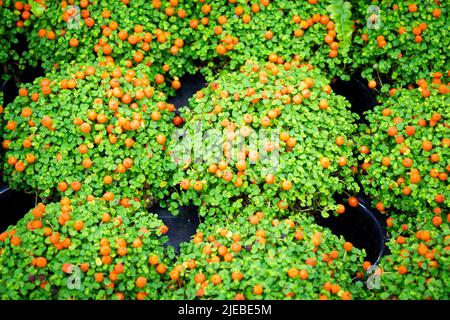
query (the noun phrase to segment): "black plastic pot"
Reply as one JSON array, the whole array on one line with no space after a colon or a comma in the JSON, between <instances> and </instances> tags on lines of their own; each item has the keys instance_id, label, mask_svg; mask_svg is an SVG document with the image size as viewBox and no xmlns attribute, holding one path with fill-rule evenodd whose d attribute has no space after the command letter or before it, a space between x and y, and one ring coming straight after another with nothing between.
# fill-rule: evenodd
<instances>
[{"instance_id":1,"label":"black plastic pot","mask_svg":"<svg viewBox=\"0 0 450 320\"><path fill-rule=\"evenodd\" d=\"M374 91L368 88L367 81L360 76L354 75L349 81L345 81L338 78L334 79L331 84L332 90L338 95L342 95L350 102L351 106L351 111L359 115L360 117L360 121L366 123L364 112L372 109L378 103L376 95Z\"/></svg>"},{"instance_id":2,"label":"black plastic pot","mask_svg":"<svg viewBox=\"0 0 450 320\"><path fill-rule=\"evenodd\" d=\"M18 89L17 87L12 80L7 80L2 84L1 89L2 91L4 96L3 97L3 105L5 106L12 102L17 95L18 93Z\"/></svg>"},{"instance_id":3,"label":"black plastic pot","mask_svg":"<svg viewBox=\"0 0 450 320\"><path fill-rule=\"evenodd\" d=\"M1 88L3 92L4 96L4 100L3 105L5 106L14 101L15 98L18 94L18 90L19 90L18 86L16 82L26 83L30 83L34 81L38 77L44 74L43 70L37 66L37 68L29 67L25 71L21 72L17 72L14 77L10 79L3 82Z\"/></svg>"},{"instance_id":4,"label":"black plastic pot","mask_svg":"<svg viewBox=\"0 0 450 320\"><path fill-rule=\"evenodd\" d=\"M188 106L188 100L198 91L205 87L207 83L204 77L199 73L191 75L192 74L187 74L180 78L180 81L182 84L181 88L177 92L176 97L170 97L167 102L174 104L177 110L182 107Z\"/></svg>"},{"instance_id":5,"label":"black plastic pot","mask_svg":"<svg viewBox=\"0 0 450 320\"><path fill-rule=\"evenodd\" d=\"M174 247L175 251L179 253L180 244L184 242L188 242L195 233L198 226L200 222L199 220L198 211L195 206L183 206L179 208L179 213L177 216L173 216L166 208L156 207L152 212L156 213L168 228L167 235L169 239L165 244L166 246L170 246Z\"/></svg>"},{"instance_id":6,"label":"black plastic pot","mask_svg":"<svg viewBox=\"0 0 450 320\"><path fill-rule=\"evenodd\" d=\"M350 242L356 247L361 249L365 249L367 255L366 259L373 264L377 264L382 256L385 254L387 249L385 244L388 239L386 235L386 230L385 217L376 210L371 208L370 203L364 195L360 194L356 196L359 202L358 206L355 208L346 205L345 213L338 216L331 216L328 218L316 217L317 223L322 226L327 227L336 235L342 235L346 240Z\"/></svg>"},{"instance_id":7,"label":"black plastic pot","mask_svg":"<svg viewBox=\"0 0 450 320\"><path fill-rule=\"evenodd\" d=\"M316 217L316 221L319 225L329 228L335 235L342 236L356 247L360 249L365 249L367 255L365 259L369 261L373 264L377 264L383 255L387 253L385 244L387 240L385 224L385 217L376 210L372 209L369 202L366 197L362 195L358 195L359 205L355 208L347 206L344 214L337 216L331 216L328 218ZM189 241L196 232L199 222L198 211L195 206L179 207L180 212L178 216L174 216L165 208L158 207L153 210L168 228L168 234L169 240L166 245L173 246L176 252L179 252L179 247L181 243Z\"/></svg>"},{"instance_id":8,"label":"black plastic pot","mask_svg":"<svg viewBox=\"0 0 450 320\"><path fill-rule=\"evenodd\" d=\"M29 210L35 206L36 202L36 198L31 195L9 189L9 187L5 184L0 187L0 232L3 232L9 225L13 225L17 223Z\"/></svg>"}]
</instances>

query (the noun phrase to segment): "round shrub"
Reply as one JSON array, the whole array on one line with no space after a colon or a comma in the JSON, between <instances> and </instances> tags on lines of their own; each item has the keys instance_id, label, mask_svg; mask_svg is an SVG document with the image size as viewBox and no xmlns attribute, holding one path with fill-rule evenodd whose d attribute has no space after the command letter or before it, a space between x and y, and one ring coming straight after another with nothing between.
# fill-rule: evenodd
<instances>
[{"instance_id":1,"label":"round shrub","mask_svg":"<svg viewBox=\"0 0 450 320\"><path fill-rule=\"evenodd\" d=\"M4 173L11 188L35 192L44 198L58 193L66 195L72 194L102 196L112 201L115 194L123 195L125 204L130 198L142 197L144 188L148 190L146 195L160 200L168 193L167 184L168 172L174 168L165 150L166 139L170 136L173 126L174 106L165 102L165 95L154 89L154 81L147 79L145 65L134 68L76 64L50 73L45 77L36 79L33 84L25 84L20 88L18 97L5 108L5 132L3 146L6 150L6 160L4 166Z\"/></svg>"},{"instance_id":2,"label":"round shrub","mask_svg":"<svg viewBox=\"0 0 450 320\"><path fill-rule=\"evenodd\" d=\"M181 194L173 193L171 198L186 204L191 201L200 208L200 214L213 216L217 213L239 212L241 206L251 203L261 207L268 206L274 211L282 212L288 207L311 212L321 212L325 216L339 207L333 197L336 193L351 195L359 190L353 176L353 167L358 163L352 155L353 139L357 126L353 123L357 117L348 110L349 104L344 98L333 93L327 80L310 65L293 61L278 65L272 63L260 64L249 62L238 72L222 74L206 88L198 92L190 101L190 106L182 111L187 124L174 138L170 147L172 158L181 167L174 175L174 183L180 184Z\"/></svg>"},{"instance_id":3,"label":"round shrub","mask_svg":"<svg viewBox=\"0 0 450 320\"><path fill-rule=\"evenodd\" d=\"M365 192L373 198L373 203L382 212L389 209L395 209L404 214L414 215L424 211L434 210L436 214L449 209L450 191L448 187L448 177L450 170L450 153L449 126L450 114L447 107L450 102L449 96L438 91L441 86L427 84L422 81L422 88L411 90L403 89L399 90L392 96L385 99L383 103L367 114L369 125L362 134L359 158L363 161L362 168L361 183Z\"/></svg>"},{"instance_id":4,"label":"round shrub","mask_svg":"<svg viewBox=\"0 0 450 320\"><path fill-rule=\"evenodd\" d=\"M350 5L338 0L331 1L226 1L208 0L196 2L189 25L192 31L193 42L190 46L193 50L194 58L198 58L205 63L203 72L211 74L216 70L218 66L233 70L238 69L248 59L254 59L265 60L270 53L275 60L290 59L295 55L307 59L320 68L326 69L331 77L336 74L343 76L348 73L345 67L349 62L347 53L350 48L353 22L351 18Z\"/></svg>"},{"instance_id":5,"label":"round shrub","mask_svg":"<svg viewBox=\"0 0 450 320\"><path fill-rule=\"evenodd\" d=\"M357 25L353 43L353 54L352 61L353 67L362 69L362 76L369 80L376 80L380 83L387 82L394 86L405 85L414 83L416 79L428 77L431 73L436 71L447 72L450 68L450 61L446 59L450 40L448 36L448 22L449 8L442 2L432 0L420 1L405 1L401 2L390 0L386 1L358 1L357 7L360 25ZM375 5L379 9L372 9Z\"/></svg>"},{"instance_id":6,"label":"round shrub","mask_svg":"<svg viewBox=\"0 0 450 320\"><path fill-rule=\"evenodd\" d=\"M0 234L0 298L6 299L161 299L166 277L165 269L169 262L162 245L166 238L160 235L167 230L162 222L144 210L139 202L133 202L129 208L101 199L95 199L89 202L63 198L59 203L39 204L22 218L16 226L11 226L4 232Z\"/></svg>"},{"instance_id":7,"label":"round shrub","mask_svg":"<svg viewBox=\"0 0 450 320\"><path fill-rule=\"evenodd\" d=\"M298 214L292 215L285 219L274 219L268 207L260 211L245 208L239 217L212 224L206 222L202 224L191 242L182 246L180 256L175 267L170 273L175 287L172 292L175 298L190 299L198 298L205 299L326 299L352 299L361 289L360 284L352 284L352 279L356 273L357 265L363 262L364 253L342 238L338 238L329 231L314 224L310 217Z\"/></svg>"},{"instance_id":8,"label":"round shrub","mask_svg":"<svg viewBox=\"0 0 450 320\"><path fill-rule=\"evenodd\" d=\"M449 254L450 250L450 241L449 216L429 214L422 214L421 219L417 219L412 223L401 223L401 219L390 219L388 223L391 240L387 243L390 253L381 260L379 266L379 288L375 288L373 292L373 298L382 299L421 300L435 299L448 300L450 296L447 289L450 284L449 270L450 266Z\"/></svg>"},{"instance_id":9,"label":"round shrub","mask_svg":"<svg viewBox=\"0 0 450 320\"><path fill-rule=\"evenodd\" d=\"M113 1L97 0L93 1L77 0L70 3L55 1L47 3L47 8L42 16L34 26L32 31L28 36L29 48L24 60L33 65L40 62L45 69L49 70L57 63L75 61L79 62L92 61L98 58L108 61L117 60L125 60L130 64L147 64L152 79L156 77L162 86L167 82L169 87L179 88L179 81L173 76L180 76L186 72L194 70L194 65L189 53L190 50L186 44L189 33L187 29L190 6L187 1L145 1L141 0L125 1Z\"/></svg>"},{"instance_id":10,"label":"round shrub","mask_svg":"<svg viewBox=\"0 0 450 320\"><path fill-rule=\"evenodd\" d=\"M351 5L341 0L300 2L296 1L266 1L250 3L246 1L227 2L219 1L145 1L139 0L110 2L99 0L89 2L77 0L71 4L55 2L48 3L46 9L28 36L29 48L24 60L35 65L39 60L47 70L59 62L94 60L98 56L110 59L126 59L133 63L152 63L154 75L168 73L172 78L194 70L196 61L202 61L202 71L210 75L218 66L236 69L249 58L265 59L270 53L278 55L277 59L287 59L297 54L326 69L333 75L347 76L350 63L348 52L350 48L353 25L351 18ZM178 86L176 77L174 87Z\"/></svg>"}]
</instances>

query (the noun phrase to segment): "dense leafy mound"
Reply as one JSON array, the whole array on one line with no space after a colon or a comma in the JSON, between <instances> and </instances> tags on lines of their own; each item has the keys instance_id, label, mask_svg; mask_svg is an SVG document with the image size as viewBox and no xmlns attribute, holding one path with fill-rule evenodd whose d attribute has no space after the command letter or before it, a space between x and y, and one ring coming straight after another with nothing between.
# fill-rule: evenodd
<instances>
[{"instance_id":1,"label":"dense leafy mound","mask_svg":"<svg viewBox=\"0 0 450 320\"><path fill-rule=\"evenodd\" d=\"M326 79L310 65L293 61L278 65L272 63L260 64L249 62L238 72L223 74L191 99L189 108L183 109L186 125L180 134L181 140L173 139L171 147L172 158L180 164L181 168L174 176L174 183L180 183L182 191L180 195L174 193L171 197L184 203L192 201L201 207L200 214L209 215L238 212L243 204L253 203L258 206L269 206L275 211L283 211L288 207L326 214L339 208L333 198L334 194L352 194L358 191L358 186L354 180L352 166L356 166L356 158L352 157L353 137L357 128L353 121L358 117L348 110L349 104L344 98L333 93Z\"/></svg>"},{"instance_id":2,"label":"dense leafy mound","mask_svg":"<svg viewBox=\"0 0 450 320\"><path fill-rule=\"evenodd\" d=\"M0 234L0 299L449 299L450 197L449 181L450 163L450 130L448 3L444 1L244 0L66 0L0 0L0 78L14 77L19 82L29 66L42 66L46 76L21 86L17 99L4 108L0 92L0 133L2 140L3 175L11 188L36 194L50 204L39 204L16 224ZM343 214L346 208L337 199L346 198L350 206L357 207L358 180L378 210L391 216L387 219L390 252L375 266L364 260L364 252L316 224L311 215ZM166 226L143 208L158 201L176 214L178 205L195 204L206 218L191 241L182 245L181 254L176 259L172 249L164 249ZM372 90L381 84L380 105L367 114L368 125L360 125L360 136L347 100L331 91L330 82L353 74L360 71ZM192 98L179 116L166 98L181 87L180 76L200 70L211 83Z\"/></svg>"},{"instance_id":3,"label":"dense leafy mound","mask_svg":"<svg viewBox=\"0 0 450 320\"><path fill-rule=\"evenodd\" d=\"M168 172L175 167L168 159L165 149L165 143L173 128L174 106L165 102L165 95L154 89L154 82L147 78L145 66L133 68L85 65L74 65L48 73L46 78L37 78L33 84L26 84L19 91L19 96L5 108L6 132L4 136L3 147L7 150L4 172L12 188L30 190L45 198L58 192L68 195L76 192L85 196L90 195L101 196L105 193L105 199L111 200L116 193L126 198L124 204L129 198L142 197L144 188L151 189L146 194L161 200L167 192L167 184Z\"/></svg>"},{"instance_id":4,"label":"dense leafy mound","mask_svg":"<svg viewBox=\"0 0 450 320\"><path fill-rule=\"evenodd\" d=\"M202 71L217 70L218 60L229 69L237 69L248 59L254 59L265 60L269 54L277 55L279 59L290 59L295 55L307 59L317 66L325 70L332 76L336 74L344 75L345 64L349 62L347 54L351 42L352 26L350 7L349 2L344 5L344 1L288 1L284 0L276 1L265 0L261 1L227 1L207 0L197 2L190 25L193 30L193 43L189 46L193 48L194 57L206 62L206 68Z\"/></svg>"},{"instance_id":5,"label":"dense leafy mound","mask_svg":"<svg viewBox=\"0 0 450 320\"><path fill-rule=\"evenodd\" d=\"M359 177L366 193L372 196L377 207L381 211L391 208L395 208L401 213L413 215L431 210L437 213L448 211L450 201L450 191L448 187L448 177L450 170L450 130L449 126L450 116L450 99L445 86L429 85L422 80L420 89L409 90L405 89L398 90L372 111L367 114L369 125L361 137L360 159L364 161L362 168L364 174Z\"/></svg>"},{"instance_id":6,"label":"dense leafy mound","mask_svg":"<svg viewBox=\"0 0 450 320\"><path fill-rule=\"evenodd\" d=\"M152 78L156 76L163 82L165 73L171 76L181 75L193 70L194 66L192 61L189 46L185 47L185 39L189 34L187 17L190 11L190 5L185 1L144 1L140 0L126 1L113 1L97 0L93 1L77 0L69 3L57 1L48 2L46 10L34 25L32 31L28 36L29 48L24 60L32 65L39 63L48 71L57 63L74 61L78 62L93 61L98 58L108 61L117 60L127 60L131 64L143 63L152 66L149 70ZM178 88L179 83L177 79L172 83L174 88Z\"/></svg>"},{"instance_id":7,"label":"dense leafy mound","mask_svg":"<svg viewBox=\"0 0 450 320\"><path fill-rule=\"evenodd\" d=\"M448 300L450 297L448 289L450 285L450 242L449 215L422 214L421 219L408 223L402 223L402 219L389 219L388 223L391 239L388 244L391 253L383 258L379 265L380 278L378 282L379 288L374 290L374 297L378 299L395 299L410 300L437 299Z\"/></svg>"},{"instance_id":8,"label":"dense leafy mound","mask_svg":"<svg viewBox=\"0 0 450 320\"><path fill-rule=\"evenodd\" d=\"M447 72L450 68L450 61L448 57L448 50L450 43L448 32L449 6L443 1L428 0L422 1L410 1L378 0L376 1L358 1L358 6L353 7L360 12L355 14L359 19L353 43L353 53L352 62L354 69L361 68L363 77L369 80L374 79L381 83L388 82L394 87L414 83L416 79L428 77L431 73L436 71Z\"/></svg>"},{"instance_id":9,"label":"dense leafy mound","mask_svg":"<svg viewBox=\"0 0 450 320\"><path fill-rule=\"evenodd\" d=\"M111 2L104 0L77 0L68 2L50 1L41 6L35 2L37 18L32 17L33 23L25 23L30 31L26 33L28 48L20 63L23 68L28 64L35 65L40 64L47 70L62 62L94 60L98 58L110 60L126 59L131 63L151 63L153 76L168 73L176 89L179 85L176 77L195 70L195 59L203 62L202 71L211 74L218 66L235 69L250 58L265 59L270 53L279 55L279 59L289 59L296 55L310 60L333 75L348 76L350 62L348 52L350 48L353 25L350 3L342 0L324 1L274 1L264 0L259 2L237 1L219 1L213 0L192 2L183 0L155 1L132 0ZM21 18L14 13L11 2L5 13L5 21L16 21ZM21 28L12 29L7 31L20 32ZM5 62L9 56L5 56L0 62Z\"/></svg>"},{"instance_id":10,"label":"dense leafy mound","mask_svg":"<svg viewBox=\"0 0 450 320\"><path fill-rule=\"evenodd\" d=\"M296 214L282 220L274 219L270 209L265 207L262 211L252 211L252 208L245 208L240 216L218 224L203 223L190 243L183 245L177 265L185 267L178 273L172 271L171 275L176 274L178 282L174 294L175 298L192 299L196 297L207 299L341 299L345 300L353 298L350 289L357 294L361 288L360 284L351 284L358 265L363 262L364 253L354 247L343 239L338 238L329 231L314 224L310 217Z\"/></svg>"},{"instance_id":11,"label":"dense leafy mound","mask_svg":"<svg viewBox=\"0 0 450 320\"><path fill-rule=\"evenodd\" d=\"M88 202L63 198L59 203L39 204L21 219L17 225L11 227L0 235L0 298L8 299L161 299L168 261L162 245L166 239L160 235L168 230L156 217L143 210L138 202L133 202L129 208L98 198Z\"/></svg>"}]
</instances>

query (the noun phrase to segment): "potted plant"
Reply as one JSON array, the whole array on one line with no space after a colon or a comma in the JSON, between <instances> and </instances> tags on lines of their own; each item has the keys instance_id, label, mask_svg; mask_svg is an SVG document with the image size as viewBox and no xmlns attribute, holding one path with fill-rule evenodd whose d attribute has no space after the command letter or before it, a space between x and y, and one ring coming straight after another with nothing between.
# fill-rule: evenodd
<instances>
[{"instance_id":1,"label":"potted plant","mask_svg":"<svg viewBox=\"0 0 450 320\"><path fill-rule=\"evenodd\" d=\"M449 43L449 39L446 33L449 10L442 2L428 0L426 1L407 1L399 3L392 1L359 1L354 12L358 20L352 46L352 64L354 68L362 70L362 76L368 80L371 88L381 85L385 94L392 88L396 88L414 83L416 79L425 78L436 71L447 72L450 68L449 61L445 58Z\"/></svg>"},{"instance_id":2,"label":"potted plant","mask_svg":"<svg viewBox=\"0 0 450 320\"><path fill-rule=\"evenodd\" d=\"M425 211L419 214L419 219L407 220L397 217L388 219L388 229L392 239L387 244L391 253L381 260L378 271L380 278L378 285L372 292L369 298L381 299L422 300L445 300L449 298L448 290L444 289L449 285L448 271L449 259L449 215L441 217Z\"/></svg>"},{"instance_id":3,"label":"potted plant","mask_svg":"<svg viewBox=\"0 0 450 320\"><path fill-rule=\"evenodd\" d=\"M12 188L34 192L43 197L77 194L81 197L103 196L108 199L116 198L119 193L126 204L130 199L143 197L143 189L147 189L146 197L157 200L163 198L168 192L167 172L175 167L169 160L165 147L166 141L174 127L174 106L165 102L165 95L155 89L154 82L147 78L145 66L134 68L102 66L95 64L82 65L75 64L37 79L31 84L25 84L20 88L18 97L4 109L6 127L3 142L6 160L4 166L5 177Z\"/></svg>"},{"instance_id":4,"label":"potted plant","mask_svg":"<svg viewBox=\"0 0 450 320\"><path fill-rule=\"evenodd\" d=\"M251 206L243 208L240 215L226 219L216 223L203 223L191 242L183 245L176 265L173 270L181 270L180 272L172 271L173 288L169 297L185 299L233 299L240 300L249 299L253 300L266 299L337 299L350 300L362 290L361 283L352 283L359 265L363 263L364 253L345 240L334 235L329 230L318 227L310 216L294 212L281 219L277 219L272 211L266 207L260 210Z\"/></svg>"},{"instance_id":5,"label":"potted plant","mask_svg":"<svg viewBox=\"0 0 450 320\"><path fill-rule=\"evenodd\" d=\"M448 189L449 159L450 153L449 148L448 129L449 114L443 106L448 105L450 101L445 88L438 84L429 84L424 80L419 82L421 86L414 90L402 89L398 90L391 96L385 98L383 103L367 114L368 126L363 126L359 150L359 158L362 162L360 179L365 192L372 197L374 206L381 212L392 210L401 214L414 215L422 211L432 210L438 216L449 208L450 194Z\"/></svg>"},{"instance_id":6,"label":"potted plant","mask_svg":"<svg viewBox=\"0 0 450 320\"><path fill-rule=\"evenodd\" d=\"M350 48L353 22L351 18L350 3L342 0L330 1L269 1L265 0L252 2L236 1L229 1L225 3L221 1L196 2L189 24L192 34L192 42L190 46L193 50L193 58L203 61L202 70L209 78L213 78L216 72L224 68L228 70L236 70L249 59L264 61L271 53L274 61L289 60L295 55L307 60L324 70L331 77L337 75L348 78L348 52Z\"/></svg>"},{"instance_id":7,"label":"potted plant","mask_svg":"<svg viewBox=\"0 0 450 320\"><path fill-rule=\"evenodd\" d=\"M186 204L191 201L200 208L201 216L213 216L218 212L239 212L241 206L251 202L261 206L265 205L282 214L288 207L301 211L320 212L326 217L331 212L343 213L344 206L335 202L333 195L339 193L347 193L352 206L357 206L356 198L352 197L359 189L353 175L357 160L353 156L353 135L356 131L356 125L352 122L358 118L349 111L347 100L333 93L327 80L309 64L294 61L281 64L248 62L239 72L225 73L196 94L191 100L189 108L183 110L182 115L186 120L186 124L174 138L170 147L172 159L179 163L180 169L174 174L173 181L181 187L181 192L172 194L173 200Z\"/></svg>"},{"instance_id":8,"label":"potted plant","mask_svg":"<svg viewBox=\"0 0 450 320\"><path fill-rule=\"evenodd\" d=\"M72 299L160 299L165 289L165 282L168 277L167 267L173 254L173 250L162 248L166 238L161 236L168 230L156 217L145 210L142 203L132 201L128 208L115 201L108 201L102 198L97 198L90 200L63 197L60 202L46 204L40 203L28 213L14 226L0 234L0 262L2 266L0 273L0 296L4 299Z\"/></svg>"},{"instance_id":9,"label":"potted plant","mask_svg":"<svg viewBox=\"0 0 450 320\"><path fill-rule=\"evenodd\" d=\"M168 93L180 88L181 84L178 78L184 74L195 70L188 43L189 32L187 26L190 13L190 4L185 1L155 1L151 2L139 0L132 3L121 1L112 2L100 0L92 1L79 0L73 1L70 5L66 2L53 2L47 3L47 8L33 26L32 30L28 35L29 48L23 60L32 65L40 64L48 71L62 63L92 61L99 59L105 62L118 61L125 61L128 66L139 64L144 64L148 66L149 79L154 79L161 86L166 87Z\"/></svg>"}]
</instances>

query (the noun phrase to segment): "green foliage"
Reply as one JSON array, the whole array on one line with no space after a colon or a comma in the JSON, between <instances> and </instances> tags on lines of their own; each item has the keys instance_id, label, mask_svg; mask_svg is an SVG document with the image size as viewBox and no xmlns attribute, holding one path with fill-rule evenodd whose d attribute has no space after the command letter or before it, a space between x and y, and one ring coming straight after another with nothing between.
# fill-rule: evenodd
<instances>
[{"instance_id":1,"label":"green foliage","mask_svg":"<svg viewBox=\"0 0 450 320\"><path fill-rule=\"evenodd\" d=\"M147 260L152 254L158 256L160 263L169 263L162 245L165 240L160 231L162 224L156 217L145 211L140 203L135 202L128 208L99 199L89 202L74 200L70 201L66 198L60 203L40 204L23 217L19 222L0 235L0 296L2 300L33 299L114 299L122 298L135 299L140 291L140 296L152 299L160 299L164 288L165 274L160 275ZM143 287L137 287L135 283L138 277L145 277L147 284ZM84 223L81 230L75 228L80 222ZM105 213L109 214L109 221L104 220ZM122 247L125 240L126 247Z\"/></svg>"},{"instance_id":2,"label":"green foliage","mask_svg":"<svg viewBox=\"0 0 450 320\"><path fill-rule=\"evenodd\" d=\"M165 95L154 88L155 84L147 79L146 68L141 65L136 68L71 65L47 74L47 78L38 78L31 84L24 85L19 91L24 93L5 108L5 121L8 129L4 136L4 147L7 147L4 168L5 177L12 188L35 192L42 197L48 197L60 193L67 195L77 193L80 197L90 195L101 196L107 191L128 198L141 198L145 187L148 191L144 194L159 200L169 193L166 186L169 172L175 168L168 160L168 156L165 150L165 140L170 136L174 126L172 122L174 106L165 103ZM81 189L72 187L74 182L81 183ZM106 176L110 177L109 182L104 181Z\"/></svg>"},{"instance_id":3,"label":"green foliage","mask_svg":"<svg viewBox=\"0 0 450 320\"><path fill-rule=\"evenodd\" d=\"M23 69L27 64L34 65L40 64L49 71L54 65L63 62L92 60L108 56L116 60L127 59L136 63L142 62L153 65L154 75L167 73L172 78L194 70L194 61L200 60L203 74L212 75L219 67L235 70L248 59L265 60L269 54L275 54L286 60L296 55L308 60L332 75L348 76L348 70L344 70L347 58L353 23L350 19L351 14L347 3L342 3L343 7L339 9L340 2L333 3L328 7L326 1L320 1L315 4L295 1L270 1L258 3L250 3L243 1L232 3L220 1L197 1L193 3L179 0L174 7L167 1L152 1L134 0L129 3L118 1L113 3L103 0L94 0L84 7L85 1L74 1L72 6L64 6L59 2L47 2L45 12L35 2L30 9L40 17L33 21L32 28L27 34L29 48L21 62ZM170 65L170 71L163 71L162 65ZM331 22L326 8L330 8L332 16ZM77 46L71 46L71 40L77 40ZM177 40L182 39L184 43L177 47ZM109 15L103 15L107 8ZM128 34L122 37L124 30ZM329 42L324 38L329 35Z\"/></svg>"},{"instance_id":4,"label":"green foliage","mask_svg":"<svg viewBox=\"0 0 450 320\"><path fill-rule=\"evenodd\" d=\"M22 66L29 64L34 66L40 64L47 72L56 64L73 61L81 63L85 61L103 60L108 57L118 61L123 61L127 60L134 64L145 64L149 67L149 76L154 77L158 74L165 75L167 81L188 72L192 72L194 67L189 48L186 44L188 18L179 16L183 11L185 16L190 13L190 6L184 1L179 1L172 16L166 15L166 9L171 6L166 0L160 8L156 8L151 1L134 0L127 4L121 1L112 1L100 0L90 1L86 7L81 4L86 2L78 0L71 5L63 7L60 1L48 1L46 10L33 26L33 30L28 35L29 48L22 60ZM163 68L163 64L169 66L168 70ZM76 46L70 43L76 40Z\"/></svg>"},{"instance_id":5,"label":"green foliage","mask_svg":"<svg viewBox=\"0 0 450 320\"><path fill-rule=\"evenodd\" d=\"M0 2L0 67L3 69L0 73L3 79L7 79L12 75L8 73L13 72L11 64L19 62L19 55L17 49L20 37L30 31L33 22L35 18L34 13L29 11L26 1L6 0Z\"/></svg>"},{"instance_id":6,"label":"green foliage","mask_svg":"<svg viewBox=\"0 0 450 320\"><path fill-rule=\"evenodd\" d=\"M11 188L34 193L46 201L61 200L37 206L0 236L0 299L449 299L449 182L450 160L448 79L450 75L448 22L449 6L443 1L243 0L121 0L28 1L0 0L0 61L3 77L9 77L30 66L42 66L46 75L29 84L21 84L18 98L5 107L0 93L0 134L5 155L2 175ZM390 252L376 267L363 260L364 252L316 224L310 215L343 213L343 206L336 203L336 195L350 197L357 192L358 159L361 165L359 182L380 212L391 214L387 220ZM172 249L164 249L166 226L143 208L158 202L175 214L179 205L196 205L205 219L192 241L183 244L179 258ZM346 79L355 72L361 72L373 90L379 82L381 104L367 114L368 125L360 125L360 136L347 100L331 92L330 83L337 76ZM182 119L167 100L182 85L178 77L200 70L211 83L190 99L189 107L181 110ZM377 278L380 285L367 290L365 280Z\"/></svg>"},{"instance_id":7,"label":"green foliage","mask_svg":"<svg viewBox=\"0 0 450 320\"><path fill-rule=\"evenodd\" d=\"M370 154L361 153L359 157L368 167L360 177L364 191L374 199L374 203L381 202L386 209L396 209L399 213L414 216L425 210L448 210L450 202L450 191L448 187L448 176L450 167L449 134L448 122L450 118L449 109L444 107L450 104L448 95L439 94L433 84L429 98L422 97L423 89L408 90L404 89L399 90L372 111L367 114L369 125L362 134L360 144L369 148ZM431 150L427 144L431 141Z\"/></svg>"},{"instance_id":8,"label":"green foliage","mask_svg":"<svg viewBox=\"0 0 450 320\"><path fill-rule=\"evenodd\" d=\"M347 35L340 35L333 20L328 17L327 1L318 1L314 4L304 1L239 1L234 3L215 0L213 1L196 1L196 7L192 10L194 15L191 19L198 22L198 26L191 31L193 40L190 45L193 49L193 57L204 61L203 72L212 77L218 69L236 70L249 59L263 61L271 54L277 55L279 59L290 60L294 56L298 56L309 61L314 65L326 71L330 78L335 75L344 76L349 72L343 68L347 55L341 48L342 43L346 47ZM344 43L337 41L335 31L344 39ZM338 18L347 19L344 15L349 14L346 9L343 15L337 15ZM327 34L331 37L329 42L325 42ZM347 21L342 30L347 32ZM201 19L207 19L207 23L203 24ZM210 11L204 9L210 7Z\"/></svg>"},{"instance_id":9,"label":"green foliage","mask_svg":"<svg viewBox=\"0 0 450 320\"><path fill-rule=\"evenodd\" d=\"M327 9L330 13L330 17L335 23L335 28L339 42L340 46L340 53L345 57L351 48L352 41L353 27L354 23L351 19L352 13L352 6L350 2L341 0L330 0L330 3L327 7Z\"/></svg>"},{"instance_id":10,"label":"green foliage","mask_svg":"<svg viewBox=\"0 0 450 320\"><path fill-rule=\"evenodd\" d=\"M392 235L391 240L387 243L391 253L382 259L379 266L382 270L379 283L380 287L373 291L373 298L380 299L421 300L427 299L440 300L448 300L450 296L448 290L450 283L450 261L449 257L450 241L450 231L447 218L445 222L434 220L438 217L431 214L422 213L420 220L407 225L409 229L396 220L389 230Z\"/></svg>"},{"instance_id":11,"label":"green foliage","mask_svg":"<svg viewBox=\"0 0 450 320\"><path fill-rule=\"evenodd\" d=\"M449 8L447 4L437 2L433 0L419 1L404 1L385 0L381 1L359 1L354 14L359 20L354 38L352 59L353 69L362 69L362 76L370 80L375 79L381 84L386 82L393 87L404 86L414 82L420 78L428 78L432 72L440 71L446 73L450 68L450 61L447 57L450 43L448 23ZM381 14L376 18L372 13L367 11L368 6L378 6ZM416 4L417 12L409 12L409 5ZM371 28L373 19L377 20L376 24L380 24L381 28ZM414 32L421 33L416 36Z\"/></svg>"},{"instance_id":12,"label":"green foliage","mask_svg":"<svg viewBox=\"0 0 450 320\"><path fill-rule=\"evenodd\" d=\"M219 213L239 212L241 204L253 203L258 206L267 206L282 214L286 207L326 214L337 209L333 196L337 194L353 194L360 190L354 179L351 167L357 164L353 154L353 135L358 127L353 123L357 116L348 111L348 102L342 97L334 94L323 76L309 65L303 65L293 61L283 65L247 63L239 72L225 73L191 99L189 107L183 110L183 117L187 119L183 131L188 138L172 141L172 158L179 162L180 169L174 176L174 183L180 183L183 190L179 199L182 204L193 200L196 205L201 205L200 214L212 216Z\"/></svg>"},{"instance_id":13,"label":"green foliage","mask_svg":"<svg viewBox=\"0 0 450 320\"><path fill-rule=\"evenodd\" d=\"M27 1L31 8L31 12L37 17L40 17L45 11L45 7L41 5L41 4L36 1L30 0Z\"/></svg>"},{"instance_id":14,"label":"green foliage","mask_svg":"<svg viewBox=\"0 0 450 320\"><path fill-rule=\"evenodd\" d=\"M352 282L358 266L363 262L364 252L354 248L349 251L348 243L332 234L328 229L324 229L314 224L310 217L297 214L291 215L289 219L275 220L268 207L257 213L245 207L239 216L225 221L219 225L207 223L202 224L193 240L182 247L178 263L187 266L195 264L195 268L184 268L180 275L180 285L172 291L174 298L191 299L198 297L202 299L323 299L350 299L349 290L360 291ZM262 286L262 293L258 292L256 286ZM333 292L329 289L333 284ZM204 277L204 282L199 280Z\"/></svg>"}]
</instances>

